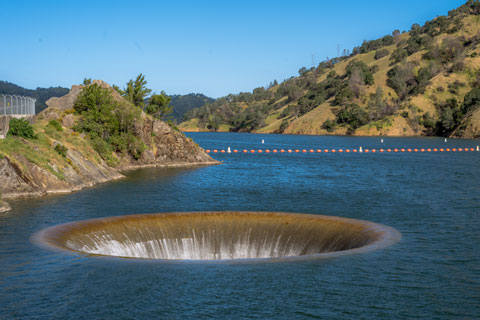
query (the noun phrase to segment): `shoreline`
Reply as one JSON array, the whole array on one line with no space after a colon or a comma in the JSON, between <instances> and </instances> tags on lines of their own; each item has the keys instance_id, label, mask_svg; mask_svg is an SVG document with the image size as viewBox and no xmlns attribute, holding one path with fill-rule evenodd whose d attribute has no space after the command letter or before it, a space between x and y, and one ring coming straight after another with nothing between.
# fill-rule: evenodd
<instances>
[{"instance_id":1,"label":"shoreline","mask_svg":"<svg viewBox=\"0 0 480 320\"><path fill-rule=\"evenodd\" d=\"M164 164L154 164L132 165L117 169L118 173L110 179L103 179L65 189L53 189L41 191L23 192L4 193L1 198L5 199L30 198L59 194L67 194L72 193L104 183L122 179L127 177L122 173L147 168L168 168L197 167L222 164L218 161L209 161L207 162L176 162ZM12 208L4 201L2 202L7 206L0 205L0 213L3 212L8 211Z\"/></svg>"},{"instance_id":2,"label":"shoreline","mask_svg":"<svg viewBox=\"0 0 480 320\"><path fill-rule=\"evenodd\" d=\"M192 131L180 130L181 132L186 133L224 133L247 134L270 135L277 135L300 136L307 136L330 137L347 137L370 138L376 138L374 137L383 138L437 138L448 139L471 140L480 140L480 137L475 138L467 137L451 137L424 135L352 135L330 134L308 134L304 133L300 134L290 133L283 133L261 132L242 132L220 131Z\"/></svg>"},{"instance_id":3,"label":"shoreline","mask_svg":"<svg viewBox=\"0 0 480 320\"><path fill-rule=\"evenodd\" d=\"M6 201L2 200L0 204L0 213L3 213L11 210L11 207L10 206Z\"/></svg>"}]
</instances>

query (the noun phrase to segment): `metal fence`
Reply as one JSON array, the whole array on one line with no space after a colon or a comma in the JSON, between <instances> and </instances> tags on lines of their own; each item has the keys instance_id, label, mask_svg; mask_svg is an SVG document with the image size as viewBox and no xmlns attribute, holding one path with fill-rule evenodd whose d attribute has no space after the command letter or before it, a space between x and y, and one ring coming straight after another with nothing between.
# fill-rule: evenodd
<instances>
[{"instance_id":1,"label":"metal fence","mask_svg":"<svg viewBox=\"0 0 480 320\"><path fill-rule=\"evenodd\" d=\"M35 105L36 99L30 97L13 95L5 95L1 94L0 97L0 116L11 115L35 115Z\"/></svg>"}]
</instances>

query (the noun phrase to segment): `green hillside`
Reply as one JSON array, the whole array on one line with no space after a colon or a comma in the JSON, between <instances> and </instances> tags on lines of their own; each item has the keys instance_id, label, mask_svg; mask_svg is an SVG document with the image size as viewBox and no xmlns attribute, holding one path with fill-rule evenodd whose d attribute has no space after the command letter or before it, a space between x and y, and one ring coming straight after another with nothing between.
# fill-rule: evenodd
<instances>
[{"instance_id":1,"label":"green hillside","mask_svg":"<svg viewBox=\"0 0 480 320\"><path fill-rule=\"evenodd\" d=\"M443 16L439 16L423 25L413 24L409 32L401 33L397 30L377 40L364 41L362 45L353 49L351 54L321 62L316 68L300 68L298 77L292 77L279 84L275 81L266 88L260 87L248 92L229 95L186 113L186 121L179 126L184 131L225 131L308 134L388 135L392 136L411 135L429 135L471 137L480 137L480 1L469 0L465 4Z\"/></svg>"},{"instance_id":2,"label":"green hillside","mask_svg":"<svg viewBox=\"0 0 480 320\"><path fill-rule=\"evenodd\" d=\"M212 103L215 99L206 96L202 94L196 93L191 93L184 95L170 95L171 100L170 103L173 109L172 116L178 124L183 120L185 113L192 109L201 107L208 103Z\"/></svg>"}]
</instances>

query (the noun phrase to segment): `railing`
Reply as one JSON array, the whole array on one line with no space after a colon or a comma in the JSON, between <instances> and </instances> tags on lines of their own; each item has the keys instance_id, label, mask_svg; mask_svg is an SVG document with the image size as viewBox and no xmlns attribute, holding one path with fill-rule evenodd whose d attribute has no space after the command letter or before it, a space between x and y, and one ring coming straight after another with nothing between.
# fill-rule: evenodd
<instances>
[{"instance_id":1,"label":"railing","mask_svg":"<svg viewBox=\"0 0 480 320\"><path fill-rule=\"evenodd\" d=\"M35 105L36 99L30 97L13 95L6 95L2 94L0 97L0 116L13 115L35 115Z\"/></svg>"}]
</instances>

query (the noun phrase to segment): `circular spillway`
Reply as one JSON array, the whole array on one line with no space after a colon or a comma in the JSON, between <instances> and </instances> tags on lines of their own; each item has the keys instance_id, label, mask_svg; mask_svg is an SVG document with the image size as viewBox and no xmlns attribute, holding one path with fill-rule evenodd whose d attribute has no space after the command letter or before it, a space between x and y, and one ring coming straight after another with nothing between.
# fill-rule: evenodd
<instances>
[{"instance_id":1,"label":"circular spillway","mask_svg":"<svg viewBox=\"0 0 480 320\"><path fill-rule=\"evenodd\" d=\"M130 258L170 260L199 260L290 259L323 258L365 251L384 247L398 241L401 236L396 230L386 226L366 221L321 215L268 212L191 212L183 213L143 214L95 219L69 223L52 227L39 232L34 238L47 246L86 254Z\"/></svg>"}]
</instances>

